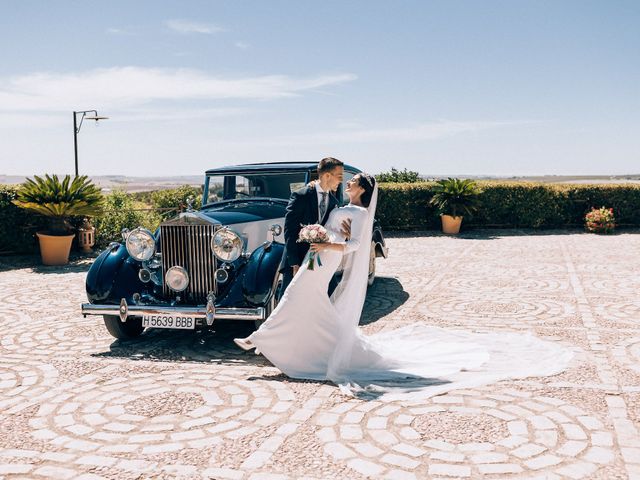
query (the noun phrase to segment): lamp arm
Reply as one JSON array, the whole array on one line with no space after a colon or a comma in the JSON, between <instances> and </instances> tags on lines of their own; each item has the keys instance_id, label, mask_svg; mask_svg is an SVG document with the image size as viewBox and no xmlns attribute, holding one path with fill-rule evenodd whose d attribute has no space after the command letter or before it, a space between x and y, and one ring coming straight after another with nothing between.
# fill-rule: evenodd
<instances>
[{"instance_id":1,"label":"lamp arm","mask_svg":"<svg viewBox=\"0 0 640 480\"><path fill-rule=\"evenodd\" d=\"M74 111L74 115L76 115L82 113L82 116L76 130L76 134L79 133L84 119L87 113L89 113L93 112L96 116L98 115L97 110L89 110L85 111L77 111L79 112Z\"/></svg>"}]
</instances>

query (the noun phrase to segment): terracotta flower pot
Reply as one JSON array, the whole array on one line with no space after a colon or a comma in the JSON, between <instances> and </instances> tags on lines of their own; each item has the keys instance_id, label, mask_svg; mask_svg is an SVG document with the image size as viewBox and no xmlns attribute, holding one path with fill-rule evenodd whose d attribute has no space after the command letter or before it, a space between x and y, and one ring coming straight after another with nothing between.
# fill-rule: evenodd
<instances>
[{"instance_id":1,"label":"terracotta flower pot","mask_svg":"<svg viewBox=\"0 0 640 480\"><path fill-rule=\"evenodd\" d=\"M58 266L67 264L69 260L69 255L73 239L75 235L53 236L38 232L36 234L39 240L42 262L46 265L51 265Z\"/></svg>"},{"instance_id":2,"label":"terracotta flower pot","mask_svg":"<svg viewBox=\"0 0 640 480\"><path fill-rule=\"evenodd\" d=\"M442 215L441 217L442 225L442 229L443 233L448 234L457 234L459 233L463 217L464 216L457 216L455 217L447 215Z\"/></svg>"}]
</instances>

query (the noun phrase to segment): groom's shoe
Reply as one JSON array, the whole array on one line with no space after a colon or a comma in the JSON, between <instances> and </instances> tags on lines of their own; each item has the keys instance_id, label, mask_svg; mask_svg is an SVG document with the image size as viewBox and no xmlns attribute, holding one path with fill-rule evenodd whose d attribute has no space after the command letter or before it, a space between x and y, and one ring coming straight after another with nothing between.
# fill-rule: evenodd
<instances>
[{"instance_id":1,"label":"groom's shoe","mask_svg":"<svg viewBox=\"0 0 640 480\"><path fill-rule=\"evenodd\" d=\"M234 338L234 342L241 348L246 351L252 350L253 349L257 347L250 341L246 339L240 338Z\"/></svg>"}]
</instances>

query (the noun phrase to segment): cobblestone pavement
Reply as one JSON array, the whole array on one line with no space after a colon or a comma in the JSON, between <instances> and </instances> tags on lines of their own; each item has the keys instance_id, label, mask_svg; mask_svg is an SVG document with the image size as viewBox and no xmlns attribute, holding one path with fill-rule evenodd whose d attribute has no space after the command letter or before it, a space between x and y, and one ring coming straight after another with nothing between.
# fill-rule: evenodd
<instances>
[{"instance_id":1,"label":"cobblestone pavement","mask_svg":"<svg viewBox=\"0 0 640 480\"><path fill-rule=\"evenodd\" d=\"M230 339L246 332L246 325L219 323L216 332L148 331L136 342L122 343L112 340L98 317L82 318L79 312L88 262L77 262L66 268L11 266L3 259L0 283L0 478L113 479L167 478L264 479L349 479L494 478L595 479L640 478L640 234L599 236L567 232L538 235L494 232L453 238L435 235L390 237L391 258L378 262L379 277L369 293L362 322L365 331L374 332L415 322L477 330L527 331L572 348L576 353L569 370L552 377L503 382L474 389L454 391L419 403L368 401L344 397L332 384L289 380L259 356L238 351Z\"/></svg>"}]
</instances>

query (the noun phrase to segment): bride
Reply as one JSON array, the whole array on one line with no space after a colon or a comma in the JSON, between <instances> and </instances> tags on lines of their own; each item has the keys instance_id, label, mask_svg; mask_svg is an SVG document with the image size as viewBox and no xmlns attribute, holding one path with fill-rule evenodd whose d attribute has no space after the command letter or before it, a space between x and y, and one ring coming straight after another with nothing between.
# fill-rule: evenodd
<instances>
[{"instance_id":1,"label":"bride","mask_svg":"<svg viewBox=\"0 0 640 480\"><path fill-rule=\"evenodd\" d=\"M420 323L367 336L362 333L358 326L366 294L370 243L379 188L371 175L360 173L347 182L346 192L351 200L347 206L332 210L326 225L331 242L311 244L310 250L322 258L311 270L305 261L270 316L257 331L243 339L234 339L237 345L246 350L256 349L290 378L332 380L346 393L361 395L369 393L376 395L409 394L411 398L431 396L455 389L487 384L498 380L553 375L565 369L572 355L567 349L531 336L504 332L478 333L437 328ZM344 258L343 279L329 298L327 291L329 282ZM341 229L342 221L351 219L351 237L346 241Z\"/></svg>"}]
</instances>

